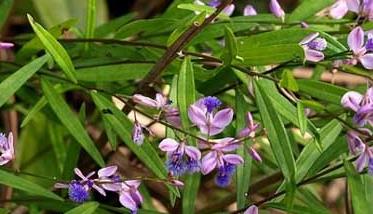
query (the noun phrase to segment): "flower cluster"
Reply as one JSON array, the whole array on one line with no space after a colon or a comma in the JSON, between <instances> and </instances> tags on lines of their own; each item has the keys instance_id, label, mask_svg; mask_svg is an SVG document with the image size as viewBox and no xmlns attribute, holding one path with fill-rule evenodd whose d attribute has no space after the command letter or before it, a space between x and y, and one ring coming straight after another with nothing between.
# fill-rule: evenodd
<instances>
[{"instance_id":1,"label":"flower cluster","mask_svg":"<svg viewBox=\"0 0 373 214\"><path fill-rule=\"evenodd\" d=\"M367 90L365 94L363 95L357 92L351 91L346 93L342 98L341 102L344 107L350 109L355 112L353 119L354 124L359 127L356 131L351 130L347 132L347 137L348 147L351 154L356 155L360 155L356 161L356 167L359 172L363 170L368 162L368 169L369 173L373 175L373 148L368 146L365 140L372 136L371 130L364 128L368 123L371 127L373 124L373 86Z\"/></svg>"},{"instance_id":2,"label":"flower cluster","mask_svg":"<svg viewBox=\"0 0 373 214\"><path fill-rule=\"evenodd\" d=\"M181 176L186 173L193 173L201 171L202 174L207 175L215 169L217 172L215 181L218 186L224 187L230 184L231 177L234 173L236 166L244 162L242 157L233 153L242 143L245 138L254 138L259 126L253 119L251 113L247 113L247 125L239 133L237 138L227 137L219 139L212 139L212 137L222 133L227 126L231 123L234 114L233 109L229 108L219 109L222 103L218 98L210 96L199 99L188 108L188 116L191 122L198 128L201 135L199 138L198 147L190 146L186 140L179 142L170 138L163 139L159 145L159 149L167 153L166 166L171 176ZM166 106L165 102L155 101L162 100L159 95L155 100L137 94L134 98L135 102L149 107L161 109L170 108L170 106ZM257 161L261 161L261 157L253 147L248 147L248 154ZM200 149L205 151L203 158Z\"/></svg>"},{"instance_id":3,"label":"flower cluster","mask_svg":"<svg viewBox=\"0 0 373 214\"><path fill-rule=\"evenodd\" d=\"M119 202L125 207L129 209L135 214L143 202L143 198L138 190L138 188L142 182L138 180L122 180L120 176L117 172L118 166L110 166L98 170L97 174L97 178L92 178L97 172L91 172L86 176L77 168L74 169L75 174L80 178L77 180L73 180L68 183L56 183L54 188L64 188L68 189L68 195L70 200L77 203L82 203L88 200L90 195L90 191L93 189L100 193L101 195L106 196L106 191L110 191L118 193L119 197Z\"/></svg>"}]
</instances>

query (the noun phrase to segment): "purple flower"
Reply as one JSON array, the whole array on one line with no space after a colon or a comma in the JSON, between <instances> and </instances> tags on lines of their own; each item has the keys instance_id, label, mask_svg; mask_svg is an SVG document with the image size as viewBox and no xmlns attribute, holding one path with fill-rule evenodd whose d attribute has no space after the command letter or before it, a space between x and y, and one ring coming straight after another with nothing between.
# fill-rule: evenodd
<instances>
[{"instance_id":1,"label":"purple flower","mask_svg":"<svg viewBox=\"0 0 373 214\"><path fill-rule=\"evenodd\" d=\"M249 112L247 113L246 122L247 126L240 131L238 137L242 138L245 137L249 136L249 137L253 138L255 137L255 133L258 128L259 128L259 124L254 121L251 113Z\"/></svg>"},{"instance_id":2,"label":"purple flower","mask_svg":"<svg viewBox=\"0 0 373 214\"><path fill-rule=\"evenodd\" d=\"M8 136L7 138L5 135L6 134L0 133L0 151L1 155L0 156L0 165L4 165L15 158L14 151L13 139L13 135L11 131Z\"/></svg>"},{"instance_id":3,"label":"purple flower","mask_svg":"<svg viewBox=\"0 0 373 214\"><path fill-rule=\"evenodd\" d=\"M372 44L373 40L372 39L373 35L368 35L368 40L366 44L364 44L364 37L365 37L363 29L360 27L356 27L349 33L348 38L348 45L350 49L353 53L353 57L354 63L352 64L356 64L358 60L366 69L373 69L373 53L371 52L372 48Z\"/></svg>"},{"instance_id":4,"label":"purple flower","mask_svg":"<svg viewBox=\"0 0 373 214\"><path fill-rule=\"evenodd\" d=\"M167 167L169 172L174 176L179 176L187 172L193 173L200 170L200 166L201 152L196 148L192 146L187 146L184 142L178 143L173 139L167 138L162 140L158 147L163 151L167 152L167 156L168 158L166 162Z\"/></svg>"},{"instance_id":5,"label":"purple flower","mask_svg":"<svg viewBox=\"0 0 373 214\"><path fill-rule=\"evenodd\" d=\"M254 205L251 206L247 209L245 210L244 214L258 214L258 207Z\"/></svg>"},{"instance_id":6,"label":"purple flower","mask_svg":"<svg viewBox=\"0 0 373 214\"><path fill-rule=\"evenodd\" d=\"M332 18L339 19L345 16L349 10L350 11L356 13L363 17L370 19L368 20L373 20L373 0L338 0L331 8L329 14Z\"/></svg>"},{"instance_id":7,"label":"purple flower","mask_svg":"<svg viewBox=\"0 0 373 214\"><path fill-rule=\"evenodd\" d=\"M121 190L121 179L119 175L117 173L118 167L116 166L109 166L98 170L98 181L103 184L101 184L102 188L106 190L116 192Z\"/></svg>"},{"instance_id":8,"label":"purple flower","mask_svg":"<svg viewBox=\"0 0 373 214\"><path fill-rule=\"evenodd\" d=\"M169 103L166 97L159 93L156 94L156 99L154 99L138 94L133 95L133 101L137 103L145 106L154 108L159 109L164 109L164 108L169 106Z\"/></svg>"},{"instance_id":9,"label":"purple flower","mask_svg":"<svg viewBox=\"0 0 373 214\"><path fill-rule=\"evenodd\" d=\"M144 141L145 137L145 136L143 132L143 127L139 122L135 121L134 126L132 132L132 139L134 143L138 145L142 145Z\"/></svg>"},{"instance_id":10,"label":"purple flower","mask_svg":"<svg viewBox=\"0 0 373 214\"><path fill-rule=\"evenodd\" d=\"M283 22L285 18L285 13L280 4L279 4L277 0L271 0L269 6L271 13L282 20Z\"/></svg>"},{"instance_id":11,"label":"purple flower","mask_svg":"<svg viewBox=\"0 0 373 214\"><path fill-rule=\"evenodd\" d=\"M351 154L355 155L360 152L364 150L365 146L365 145L359 136L359 135L360 134L355 131L348 131L346 137L347 135L347 141L349 150Z\"/></svg>"},{"instance_id":12,"label":"purple flower","mask_svg":"<svg viewBox=\"0 0 373 214\"><path fill-rule=\"evenodd\" d=\"M373 88L369 88L365 94L364 96L357 92L351 91L344 94L341 100L341 104L346 108L350 108L352 110L356 112L353 118L354 123L361 127L365 126L368 122L371 125L373 125Z\"/></svg>"},{"instance_id":13,"label":"purple flower","mask_svg":"<svg viewBox=\"0 0 373 214\"><path fill-rule=\"evenodd\" d=\"M346 1L347 0L337 0L331 7L329 12L329 16L335 19L339 19L343 18L348 11L348 7Z\"/></svg>"},{"instance_id":14,"label":"purple flower","mask_svg":"<svg viewBox=\"0 0 373 214\"><path fill-rule=\"evenodd\" d=\"M372 165L373 153L373 149L371 148L370 148L364 144L364 149L359 156L355 163L356 164L356 168L358 172L362 172L364 169L367 164L369 169L370 169L373 167Z\"/></svg>"},{"instance_id":15,"label":"purple flower","mask_svg":"<svg viewBox=\"0 0 373 214\"><path fill-rule=\"evenodd\" d=\"M78 168L75 168L74 171L76 175L81 179L79 180L72 180L69 184L63 183L57 183L53 186L56 188L68 188L69 190L69 198L73 201L78 202L79 200L78 199L80 195L84 198L85 194L83 194L83 190L81 189L84 189L87 193L89 196L89 191L93 188L101 194L105 196L107 196L105 192L102 188L95 184L95 180L90 178L96 173L94 171L89 173L86 177ZM73 197L70 197L70 190L71 192L71 196ZM88 195L86 198L88 199ZM76 197L73 196L78 196Z\"/></svg>"},{"instance_id":16,"label":"purple flower","mask_svg":"<svg viewBox=\"0 0 373 214\"><path fill-rule=\"evenodd\" d=\"M326 49L327 45L327 43L325 39L320 37L318 32L311 34L307 36L299 43L302 47L304 49L305 55L305 60L313 62L318 62L323 60L324 59L324 55L322 51Z\"/></svg>"},{"instance_id":17,"label":"purple flower","mask_svg":"<svg viewBox=\"0 0 373 214\"><path fill-rule=\"evenodd\" d=\"M262 159L258 152L252 147L250 147L248 151L250 155L255 161L262 162Z\"/></svg>"},{"instance_id":18,"label":"purple flower","mask_svg":"<svg viewBox=\"0 0 373 214\"><path fill-rule=\"evenodd\" d=\"M163 111L166 121L173 125L177 127L181 127L181 123L179 111L177 108L171 106L171 101L169 101L166 97L159 93L156 94L156 99L153 99L139 94L135 94L133 97L133 101L139 104L149 107L155 108Z\"/></svg>"},{"instance_id":19,"label":"purple flower","mask_svg":"<svg viewBox=\"0 0 373 214\"><path fill-rule=\"evenodd\" d=\"M220 100L217 98L212 96L208 96L203 99L203 103L207 109L207 112L210 113L217 108L222 104Z\"/></svg>"},{"instance_id":20,"label":"purple flower","mask_svg":"<svg viewBox=\"0 0 373 214\"><path fill-rule=\"evenodd\" d=\"M211 101L205 102L205 100L210 100L210 98L202 98L195 103L190 106L188 110L188 114L189 118L193 123L193 124L197 125L201 132L202 133L211 136L221 133L227 125L229 125L233 118L233 111L230 107L216 112L209 112L210 109L217 105L210 105Z\"/></svg>"},{"instance_id":21,"label":"purple flower","mask_svg":"<svg viewBox=\"0 0 373 214\"><path fill-rule=\"evenodd\" d=\"M143 202L143 198L138 190L139 185L140 187L141 182L138 180L129 180L121 183L121 188L119 194L119 200L122 205L127 208L133 213L137 213L138 208L140 207Z\"/></svg>"},{"instance_id":22,"label":"purple flower","mask_svg":"<svg viewBox=\"0 0 373 214\"><path fill-rule=\"evenodd\" d=\"M174 107L170 107L170 106L166 108L165 107L164 112L165 118L167 122L174 126L179 128L181 127L181 123L180 114L178 109Z\"/></svg>"},{"instance_id":23,"label":"purple flower","mask_svg":"<svg viewBox=\"0 0 373 214\"><path fill-rule=\"evenodd\" d=\"M210 151L202 158L201 170L202 174L206 175L212 171L212 170L217 169L217 174L215 180L216 184L221 187L225 187L229 185L230 181L235 169L236 165L244 163L244 161L240 155L234 154L226 154L224 153L236 150L240 144L233 138L224 138L216 141L218 142L212 146Z\"/></svg>"},{"instance_id":24,"label":"purple flower","mask_svg":"<svg viewBox=\"0 0 373 214\"><path fill-rule=\"evenodd\" d=\"M14 44L12 43L4 42L0 42L0 49L8 49L14 47Z\"/></svg>"},{"instance_id":25,"label":"purple flower","mask_svg":"<svg viewBox=\"0 0 373 214\"><path fill-rule=\"evenodd\" d=\"M247 4L244 9L243 14L245 16L253 16L257 15L257 12L253 6L249 4Z\"/></svg>"},{"instance_id":26,"label":"purple flower","mask_svg":"<svg viewBox=\"0 0 373 214\"><path fill-rule=\"evenodd\" d=\"M99 192L101 194L105 196L106 196L106 194L104 190L102 188L95 184L95 181L92 179L91 178L95 173L94 171L89 173L87 176L83 175L83 173L77 168L75 168L74 171L77 176L81 178L80 182L81 184L85 184L88 190L92 188Z\"/></svg>"},{"instance_id":27,"label":"purple flower","mask_svg":"<svg viewBox=\"0 0 373 214\"><path fill-rule=\"evenodd\" d=\"M184 185L185 184L181 181L176 179L171 179L170 181L173 186L179 187L183 187Z\"/></svg>"}]
</instances>

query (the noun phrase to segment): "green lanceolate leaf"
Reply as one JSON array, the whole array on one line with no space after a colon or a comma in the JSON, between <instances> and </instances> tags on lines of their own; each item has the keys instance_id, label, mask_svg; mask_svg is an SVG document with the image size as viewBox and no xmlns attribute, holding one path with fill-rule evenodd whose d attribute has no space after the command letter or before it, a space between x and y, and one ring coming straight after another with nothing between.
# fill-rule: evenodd
<instances>
[{"instance_id":1,"label":"green lanceolate leaf","mask_svg":"<svg viewBox=\"0 0 373 214\"><path fill-rule=\"evenodd\" d=\"M2 28L4 24L7 19L12 7L14 0L2 0L0 3L0 31L1 29Z\"/></svg>"},{"instance_id":2,"label":"green lanceolate leaf","mask_svg":"<svg viewBox=\"0 0 373 214\"><path fill-rule=\"evenodd\" d=\"M205 19L206 15L206 12L203 12L198 15L199 16L194 16L194 14L191 15L185 18L185 22L186 23L182 24L173 31L169 37L167 41L167 46L169 46L175 42L190 26L194 25L198 25L202 24Z\"/></svg>"},{"instance_id":3,"label":"green lanceolate leaf","mask_svg":"<svg viewBox=\"0 0 373 214\"><path fill-rule=\"evenodd\" d=\"M371 204L371 198L367 198L368 193L366 192L371 190L372 189L366 190L365 185L364 175L360 175L356 170L351 162L344 160L344 166L347 176L348 187L349 187L351 197L352 201L352 207L354 211L355 214L362 214L373 213L373 208Z\"/></svg>"},{"instance_id":4,"label":"green lanceolate leaf","mask_svg":"<svg viewBox=\"0 0 373 214\"><path fill-rule=\"evenodd\" d=\"M270 99L264 92L264 91L258 83L258 80L255 84L255 92L257 104L258 106L263 123L263 125L268 134L268 136L272 150L278 165L287 181L293 181L294 179L296 169L295 162L290 141L281 118L274 107Z\"/></svg>"},{"instance_id":5,"label":"green lanceolate leaf","mask_svg":"<svg viewBox=\"0 0 373 214\"><path fill-rule=\"evenodd\" d=\"M247 141L237 149L237 154L241 156L245 160L243 164L237 166L236 174L237 204L237 208L240 209L244 208L246 204L247 193L249 190L251 171L252 162L252 158L249 156L245 146L249 143L248 139ZM248 111L247 106L249 105L245 101L243 94L239 89L236 89L236 115L241 115L240 117L236 117L236 135L238 135L241 129L245 127L246 125L245 117Z\"/></svg>"},{"instance_id":6,"label":"green lanceolate leaf","mask_svg":"<svg viewBox=\"0 0 373 214\"><path fill-rule=\"evenodd\" d=\"M297 113L299 125L300 130L303 136L305 134L307 127L307 119L304 111L304 107L302 103L303 102L297 102Z\"/></svg>"},{"instance_id":7,"label":"green lanceolate leaf","mask_svg":"<svg viewBox=\"0 0 373 214\"><path fill-rule=\"evenodd\" d=\"M33 195L41 196L56 200L63 201L63 199L57 195L50 191L40 186L25 179L8 172L1 170L0 171L0 183L7 186L20 190L27 192Z\"/></svg>"},{"instance_id":8,"label":"green lanceolate leaf","mask_svg":"<svg viewBox=\"0 0 373 214\"><path fill-rule=\"evenodd\" d=\"M94 38L95 29L96 25L96 0L87 0L88 2L87 10L86 27L85 38ZM86 43L85 46L85 50L87 50L89 46L89 43Z\"/></svg>"},{"instance_id":9,"label":"green lanceolate leaf","mask_svg":"<svg viewBox=\"0 0 373 214\"><path fill-rule=\"evenodd\" d=\"M77 82L76 78L76 74L74 66L67 52L66 51L58 41L46 30L39 24L36 22L34 20L30 15L27 15L30 23L34 31L39 38L42 43L47 51L51 54L55 61L60 67L65 74L67 78L68 78L75 83Z\"/></svg>"},{"instance_id":10,"label":"green lanceolate leaf","mask_svg":"<svg viewBox=\"0 0 373 214\"><path fill-rule=\"evenodd\" d=\"M85 203L72 209L67 212L64 213L66 214L90 214L95 213L95 212L99 205L99 203L95 202L89 202Z\"/></svg>"},{"instance_id":11,"label":"green lanceolate leaf","mask_svg":"<svg viewBox=\"0 0 373 214\"><path fill-rule=\"evenodd\" d=\"M105 164L100 153L86 131L82 124L79 120L77 116L73 113L68 105L63 98L53 86L47 80L43 79L42 82L42 88L48 102L50 106L53 110L61 122L67 129L71 134L81 145L87 152L100 166L104 166Z\"/></svg>"},{"instance_id":12,"label":"green lanceolate leaf","mask_svg":"<svg viewBox=\"0 0 373 214\"><path fill-rule=\"evenodd\" d=\"M186 130L191 131L189 119L187 114L189 106L195 102L196 98L195 92L194 73L192 65L189 57L186 57L183 62L178 76L177 89L177 104L180 111L180 115L182 123L182 127ZM196 173L195 174L186 176L184 189L183 190L182 207L183 213L194 213L195 206L195 202L200 182L200 174ZM193 146L197 146L196 139L189 138L188 143Z\"/></svg>"},{"instance_id":13,"label":"green lanceolate leaf","mask_svg":"<svg viewBox=\"0 0 373 214\"><path fill-rule=\"evenodd\" d=\"M282 74L282 77L280 81L280 86L281 86L292 91L297 92L299 89L298 85L294 77L292 72L290 70L286 69L285 69Z\"/></svg>"},{"instance_id":14,"label":"green lanceolate leaf","mask_svg":"<svg viewBox=\"0 0 373 214\"><path fill-rule=\"evenodd\" d=\"M342 97L348 90L344 88L327 83L313 80L297 80L299 88L299 90L321 100L329 102L338 105L340 105L341 99Z\"/></svg>"},{"instance_id":15,"label":"green lanceolate leaf","mask_svg":"<svg viewBox=\"0 0 373 214\"><path fill-rule=\"evenodd\" d=\"M45 55L34 60L30 63L24 66L17 71L6 79L0 83L0 106L2 106L26 81L30 78L47 62L48 57L49 56Z\"/></svg>"},{"instance_id":16,"label":"green lanceolate leaf","mask_svg":"<svg viewBox=\"0 0 373 214\"><path fill-rule=\"evenodd\" d=\"M108 99L96 92L90 92L91 96L95 104L100 111L103 117L106 117L107 120L111 125L117 134L121 139L136 156L157 176L162 179L165 179L167 176L167 171L165 167L163 162L157 153L157 152L149 143L145 142L140 146L134 143L132 139L132 134L133 124L122 111L121 111L111 102ZM175 194L179 196L178 190L173 187L169 187L171 191L175 192Z\"/></svg>"},{"instance_id":17,"label":"green lanceolate leaf","mask_svg":"<svg viewBox=\"0 0 373 214\"><path fill-rule=\"evenodd\" d=\"M246 65L255 66L261 65L276 64L282 63L293 60L296 61L302 61L304 57L304 50L297 44L285 44L257 47L246 46L247 43L242 43L238 42L238 52L243 59Z\"/></svg>"},{"instance_id":18,"label":"green lanceolate leaf","mask_svg":"<svg viewBox=\"0 0 373 214\"><path fill-rule=\"evenodd\" d=\"M194 103L196 99L195 92L194 73L192 65L189 57L186 57L183 62L178 76L178 81L177 92L178 90L177 99L177 103L180 110L182 124L185 129L188 129L190 124L187 112L190 105Z\"/></svg>"},{"instance_id":19,"label":"green lanceolate leaf","mask_svg":"<svg viewBox=\"0 0 373 214\"><path fill-rule=\"evenodd\" d=\"M223 53L223 61L225 65L230 65L234 59L236 59L238 53L237 46L237 41L232 30L228 27L226 27L225 30L225 47Z\"/></svg>"}]
</instances>

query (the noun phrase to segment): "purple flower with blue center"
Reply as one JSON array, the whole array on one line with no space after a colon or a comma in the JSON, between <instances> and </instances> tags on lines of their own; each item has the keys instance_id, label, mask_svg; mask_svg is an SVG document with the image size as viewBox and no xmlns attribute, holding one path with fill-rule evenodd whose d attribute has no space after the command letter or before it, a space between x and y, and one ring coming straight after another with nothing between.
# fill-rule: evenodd
<instances>
[{"instance_id":1,"label":"purple flower with blue center","mask_svg":"<svg viewBox=\"0 0 373 214\"><path fill-rule=\"evenodd\" d=\"M138 189L141 183L141 181L137 180L129 180L121 183L121 188L119 192L119 200L122 205L130 210L132 214L138 213L137 212L143 202L143 198Z\"/></svg>"},{"instance_id":2,"label":"purple flower with blue center","mask_svg":"<svg viewBox=\"0 0 373 214\"><path fill-rule=\"evenodd\" d=\"M204 175L208 174L216 168L217 172L215 179L216 184L221 187L225 187L230 184L231 178L234 173L236 166L243 163L244 161L240 155L234 154L225 154L226 152L230 152L236 150L240 144L233 138L221 138L223 139L216 140L214 145L212 146L210 151L202 158L201 171Z\"/></svg>"},{"instance_id":3,"label":"purple flower with blue center","mask_svg":"<svg viewBox=\"0 0 373 214\"><path fill-rule=\"evenodd\" d=\"M365 35L364 30L360 27L356 27L349 33L347 42L350 49L353 53L352 62L353 65L357 64L357 62L359 62L367 69L373 69L373 58L372 45L373 41L372 40L373 35L369 33L368 33L367 37L367 41L365 44Z\"/></svg>"},{"instance_id":4,"label":"purple flower with blue center","mask_svg":"<svg viewBox=\"0 0 373 214\"><path fill-rule=\"evenodd\" d=\"M317 62L321 61L324 59L324 55L322 51L326 50L327 44L327 43L325 39L321 37L319 37L319 33L317 32L311 34L307 36L299 43L302 47L304 49L305 55L305 59L306 61Z\"/></svg>"},{"instance_id":5,"label":"purple flower with blue center","mask_svg":"<svg viewBox=\"0 0 373 214\"><path fill-rule=\"evenodd\" d=\"M4 133L0 133L0 154L1 152L0 159L0 165L4 165L15 158L14 151L13 136L12 132L10 132L7 138Z\"/></svg>"},{"instance_id":6,"label":"purple flower with blue center","mask_svg":"<svg viewBox=\"0 0 373 214\"><path fill-rule=\"evenodd\" d=\"M75 168L74 171L76 175L81 179L79 180L73 180L69 183L68 184L64 183L57 183L53 186L56 188L67 188L69 191L69 199L77 203L81 203L88 199L89 197L89 193L92 188L94 189L104 196L106 196L104 189L100 187L96 184L96 180L90 178L95 174L95 172L91 172L86 176L77 168Z\"/></svg>"},{"instance_id":7,"label":"purple flower with blue center","mask_svg":"<svg viewBox=\"0 0 373 214\"><path fill-rule=\"evenodd\" d=\"M167 153L167 159L166 164L169 172L174 176L179 176L187 172L192 173L200 171L200 166L201 152L195 147L186 145L184 142L179 143L173 139L169 138L165 138L167 139L162 140L158 147L163 151Z\"/></svg>"},{"instance_id":8,"label":"purple flower with blue center","mask_svg":"<svg viewBox=\"0 0 373 214\"><path fill-rule=\"evenodd\" d=\"M216 135L222 132L225 128L225 127L229 125L233 118L233 110L230 108L226 108L215 112L215 110L221 103L216 98L210 97L200 99L189 107L188 112L189 119L199 128L201 133L211 136Z\"/></svg>"},{"instance_id":9,"label":"purple flower with blue center","mask_svg":"<svg viewBox=\"0 0 373 214\"><path fill-rule=\"evenodd\" d=\"M348 108L356 112L353 118L353 122L359 126L359 127L363 127L364 126L368 123L373 126L373 88L371 87L366 91L365 95L361 95L360 93L352 91L348 92L344 94L341 100L341 104L346 108Z\"/></svg>"}]
</instances>

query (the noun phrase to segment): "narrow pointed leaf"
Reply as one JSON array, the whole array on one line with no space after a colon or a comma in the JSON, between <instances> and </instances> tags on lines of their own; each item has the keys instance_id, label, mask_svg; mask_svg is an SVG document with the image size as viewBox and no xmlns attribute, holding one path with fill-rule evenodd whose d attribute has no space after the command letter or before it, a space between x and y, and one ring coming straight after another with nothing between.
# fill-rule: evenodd
<instances>
[{"instance_id":1,"label":"narrow pointed leaf","mask_svg":"<svg viewBox=\"0 0 373 214\"><path fill-rule=\"evenodd\" d=\"M41 196L56 200L63 201L63 199L59 196L52 192L40 186L25 179L8 172L1 170L0 171L0 183L7 186L20 190L27 192L33 195Z\"/></svg>"},{"instance_id":2,"label":"narrow pointed leaf","mask_svg":"<svg viewBox=\"0 0 373 214\"><path fill-rule=\"evenodd\" d=\"M247 194L249 190L251 171L252 163L252 159L248 153L245 149L245 145L241 145L237 150L237 154L244 158L244 163L237 166L236 174L237 204L237 208L241 209L245 207L246 203ZM240 90L236 89L236 115L243 115L236 118L236 135L238 135L241 129L246 126L245 116L248 111L247 106L249 105L245 101L243 94ZM251 143L248 140L243 143L247 144Z\"/></svg>"},{"instance_id":3,"label":"narrow pointed leaf","mask_svg":"<svg viewBox=\"0 0 373 214\"><path fill-rule=\"evenodd\" d=\"M179 72L177 86L177 104L179 108L181 120L182 120L182 126L184 130L191 131L189 119L187 114L189 106L195 102L196 98L195 92L194 71L189 57L186 57L183 62L181 68ZM182 205L182 213L194 213L195 207L195 203L197 195L201 177L199 173L195 173L192 175L187 175L185 181L183 192ZM188 143L193 146L197 146L197 141L193 138L188 140Z\"/></svg>"},{"instance_id":4,"label":"narrow pointed leaf","mask_svg":"<svg viewBox=\"0 0 373 214\"><path fill-rule=\"evenodd\" d=\"M17 71L6 79L0 83L0 106L7 102L7 101L24 83L30 78L47 62L48 57L49 56L45 55L34 60L30 63L24 66Z\"/></svg>"},{"instance_id":5,"label":"narrow pointed leaf","mask_svg":"<svg viewBox=\"0 0 373 214\"><path fill-rule=\"evenodd\" d=\"M300 130L303 136L305 134L307 127L307 119L304 111L304 107L302 103L303 102L297 102L297 111L299 126Z\"/></svg>"},{"instance_id":6,"label":"narrow pointed leaf","mask_svg":"<svg viewBox=\"0 0 373 214\"><path fill-rule=\"evenodd\" d=\"M287 180L290 181L294 180L295 170L296 172L295 162L290 141L281 118L274 107L271 101L265 93L260 84L256 81L255 88L255 92L257 104L258 106L263 123L263 125L267 132L271 147L278 165Z\"/></svg>"},{"instance_id":7,"label":"narrow pointed leaf","mask_svg":"<svg viewBox=\"0 0 373 214\"><path fill-rule=\"evenodd\" d=\"M34 20L30 15L27 15L30 23L34 31L39 38L42 43L47 51L51 54L55 61L60 67L65 74L67 78L68 78L75 83L77 82L76 78L75 69L73 64L68 54L61 44L46 30L39 24L36 22Z\"/></svg>"},{"instance_id":8,"label":"narrow pointed leaf","mask_svg":"<svg viewBox=\"0 0 373 214\"><path fill-rule=\"evenodd\" d=\"M95 202L89 202L85 203L68 211L69 212L65 212L65 214L90 214L95 213L95 212L99 205L99 203Z\"/></svg>"},{"instance_id":9,"label":"narrow pointed leaf","mask_svg":"<svg viewBox=\"0 0 373 214\"><path fill-rule=\"evenodd\" d=\"M63 98L58 92L47 80L43 79L42 82L42 88L48 102L51 107L61 122L67 129L71 134L81 145L87 152L100 166L104 166L105 164L100 153L86 131L82 124L79 120L77 116L73 113L68 105Z\"/></svg>"}]
</instances>

